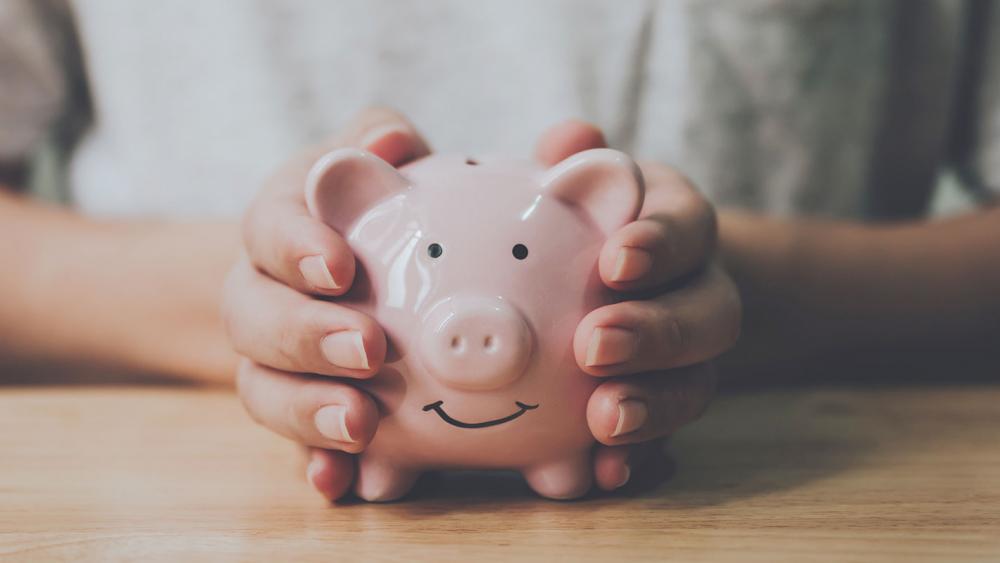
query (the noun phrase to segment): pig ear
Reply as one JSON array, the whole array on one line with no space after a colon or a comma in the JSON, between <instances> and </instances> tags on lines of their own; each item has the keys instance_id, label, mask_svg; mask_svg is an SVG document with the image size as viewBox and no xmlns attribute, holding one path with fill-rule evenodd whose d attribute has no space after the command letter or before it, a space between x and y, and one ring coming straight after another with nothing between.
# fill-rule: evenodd
<instances>
[{"instance_id":1,"label":"pig ear","mask_svg":"<svg viewBox=\"0 0 1000 563\"><path fill-rule=\"evenodd\" d=\"M380 201L395 193L401 192L410 186L410 182L391 165L371 153L357 149L345 148L332 151L319 159L308 173L305 196L307 205L311 214L342 233L362 214Z\"/></svg>"},{"instance_id":2,"label":"pig ear","mask_svg":"<svg viewBox=\"0 0 1000 563\"><path fill-rule=\"evenodd\" d=\"M624 225L635 220L642 205L644 194L644 182L642 174L637 165L626 154L610 149L591 149L571 156L547 171L543 177L542 186L546 192L583 212L608 236Z\"/></svg>"}]
</instances>

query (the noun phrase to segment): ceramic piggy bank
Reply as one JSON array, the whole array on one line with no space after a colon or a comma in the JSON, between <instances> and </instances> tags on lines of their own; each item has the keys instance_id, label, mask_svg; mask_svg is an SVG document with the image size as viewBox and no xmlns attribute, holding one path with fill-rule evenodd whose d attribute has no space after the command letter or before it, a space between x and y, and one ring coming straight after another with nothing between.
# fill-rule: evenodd
<instances>
[{"instance_id":1,"label":"ceramic piggy bank","mask_svg":"<svg viewBox=\"0 0 1000 563\"><path fill-rule=\"evenodd\" d=\"M578 369L572 349L575 328L587 313L611 299L598 277L597 261L602 244L612 232L635 219L643 199L643 181L638 168L626 155L606 148L582 152L547 170L529 161L433 155L396 169L368 152L342 148L323 157L310 172L306 194L311 213L344 235L356 255L358 268L352 290L338 301L371 315L385 330L389 347L385 365L372 379L357 382L374 397L383 415L374 439L359 459L355 491L363 500L391 500L406 494L422 471L436 469L512 469L520 472L534 491L549 498L573 498L588 492L592 482L592 436L585 418L587 401L599 381Z\"/></svg>"}]
</instances>

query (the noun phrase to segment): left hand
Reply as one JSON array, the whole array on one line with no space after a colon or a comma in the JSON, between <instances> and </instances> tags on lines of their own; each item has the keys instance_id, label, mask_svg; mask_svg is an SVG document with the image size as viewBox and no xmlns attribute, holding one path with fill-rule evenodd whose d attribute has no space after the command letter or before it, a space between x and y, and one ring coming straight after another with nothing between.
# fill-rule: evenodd
<instances>
[{"instance_id":1,"label":"left hand","mask_svg":"<svg viewBox=\"0 0 1000 563\"><path fill-rule=\"evenodd\" d=\"M305 197L306 176L317 159L334 148L353 147L366 149L395 166L428 154L430 149L412 124L401 114L382 108L371 108L361 112L342 133L292 156L261 189L243 220L245 254L232 269L224 290L223 311L226 326L235 349L246 358L238 367L237 391L251 417L267 428L309 448L308 480L329 500L337 500L352 487L355 474L355 455L365 449L375 434L380 419L378 407L369 395L350 382L372 376L380 370L386 354L386 340L382 328L369 316L338 303L335 299L318 299L345 294L355 280L355 256L341 234L308 213Z\"/></svg>"},{"instance_id":2,"label":"left hand","mask_svg":"<svg viewBox=\"0 0 1000 563\"><path fill-rule=\"evenodd\" d=\"M588 425L600 444L594 458L596 482L601 489L614 490L628 482L632 469L657 441L702 415L715 391L716 373L709 361L735 344L740 331L742 307L738 290L727 274L712 260L718 233L714 208L682 174L660 163L639 162L646 181L646 196L639 218L612 235L603 246L599 260L600 277L609 288L624 293L629 299L595 309L580 322L574 337L574 353L581 369L594 377L608 378L592 394L587 410ZM540 141L535 155L542 163L551 166L580 151L607 146L601 132L593 125L569 120L548 130Z\"/></svg>"}]
</instances>

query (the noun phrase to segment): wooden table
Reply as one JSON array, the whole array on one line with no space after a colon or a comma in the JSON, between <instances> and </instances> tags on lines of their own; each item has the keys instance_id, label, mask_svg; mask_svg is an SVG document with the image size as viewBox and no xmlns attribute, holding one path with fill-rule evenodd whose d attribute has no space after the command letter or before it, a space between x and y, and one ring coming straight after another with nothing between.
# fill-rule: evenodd
<instances>
[{"instance_id":1,"label":"wooden table","mask_svg":"<svg viewBox=\"0 0 1000 563\"><path fill-rule=\"evenodd\" d=\"M674 463L659 470L673 476L660 486L568 503L535 499L517 479L494 475L452 475L422 488L414 499L394 504L327 506L306 486L301 458L294 447L251 423L228 392L166 387L0 387L0 561L94 560L190 561L425 560L438 561L583 560L812 561L1000 561L1000 386L825 389L759 392L721 398L702 421L679 434L668 449Z\"/></svg>"}]
</instances>

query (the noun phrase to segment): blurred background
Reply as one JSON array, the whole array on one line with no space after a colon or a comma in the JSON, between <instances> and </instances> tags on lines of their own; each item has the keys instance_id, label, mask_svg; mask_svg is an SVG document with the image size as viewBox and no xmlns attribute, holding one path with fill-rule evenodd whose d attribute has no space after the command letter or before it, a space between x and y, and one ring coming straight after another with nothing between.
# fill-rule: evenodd
<instances>
[{"instance_id":1,"label":"blurred background","mask_svg":"<svg viewBox=\"0 0 1000 563\"><path fill-rule=\"evenodd\" d=\"M100 215L232 216L240 212L265 177L288 153L343 127L351 114L368 105L388 105L411 117L441 151L527 153L543 127L569 116L587 119L602 127L615 148L679 166L718 204L782 213L859 218L901 218L960 209L983 196L980 184L996 183L995 135L997 46L987 41L997 23L991 1L978 0L805 0L581 2L485 2L478 6L439 0L417 5L392 1L263 3L182 1L152 6L121 1L6 0L1 8L0 114L6 138L0 156L9 175L30 177L33 191Z\"/></svg>"}]
</instances>

